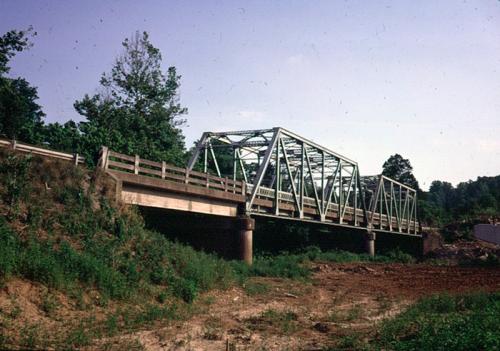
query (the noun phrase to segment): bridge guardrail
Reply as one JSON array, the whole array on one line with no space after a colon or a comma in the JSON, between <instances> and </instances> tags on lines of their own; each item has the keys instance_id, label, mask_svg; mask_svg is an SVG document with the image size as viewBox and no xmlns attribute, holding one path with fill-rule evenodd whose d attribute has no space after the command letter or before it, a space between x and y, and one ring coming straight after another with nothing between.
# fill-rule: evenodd
<instances>
[{"instance_id":1,"label":"bridge guardrail","mask_svg":"<svg viewBox=\"0 0 500 351\"><path fill-rule=\"evenodd\" d=\"M73 154L51 150L37 146L32 145L16 141L17 140L11 140L0 138L0 148L6 148L25 153L29 153L38 155L48 157L64 160L72 162L76 165L84 163L85 159L77 154Z\"/></svg>"},{"instance_id":2,"label":"bridge guardrail","mask_svg":"<svg viewBox=\"0 0 500 351\"><path fill-rule=\"evenodd\" d=\"M99 165L103 169L129 173L156 178L174 182L197 186L238 194L246 194L246 187L244 181L235 181L231 179L219 177L206 173L195 171L190 171L186 168L183 168L170 165L165 162L156 162L141 158L137 155L131 156L115 152L105 147L100 150Z\"/></svg>"}]
</instances>

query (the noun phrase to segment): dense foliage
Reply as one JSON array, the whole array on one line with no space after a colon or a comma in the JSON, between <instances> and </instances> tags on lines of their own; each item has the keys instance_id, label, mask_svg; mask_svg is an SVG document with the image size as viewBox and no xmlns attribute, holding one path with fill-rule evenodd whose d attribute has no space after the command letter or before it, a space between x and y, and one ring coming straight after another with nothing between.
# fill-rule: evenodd
<instances>
[{"instance_id":1,"label":"dense foliage","mask_svg":"<svg viewBox=\"0 0 500 351\"><path fill-rule=\"evenodd\" d=\"M165 74L162 70L162 57L160 51L152 45L146 32L138 33L122 42L123 52L116 60L110 73L101 75L99 92L91 96L86 95L74 104L75 108L86 119L79 123L72 122L44 124L43 120L45 116L37 102L37 89L33 87L23 78L9 78L5 76L9 71L8 63L16 53L27 49L31 45L28 39L31 30L19 31L13 30L0 37L0 135L34 144L45 144L54 149L71 152L77 152L85 157L91 165L95 162L100 146L105 145L116 151L128 154L138 154L145 158L158 161L163 160L171 163L182 164L185 159L185 151L184 138L179 127L185 122L181 117L187 113L187 108L180 106L178 94L180 79L175 67L169 67Z\"/></svg>"},{"instance_id":2,"label":"dense foliage","mask_svg":"<svg viewBox=\"0 0 500 351\"><path fill-rule=\"evenodd\" d=\"M169 67L166 75L161 71L161 52L151 44L147 33L137 33L122 43L124 51L116 60L114 66L109 74L104 74L100 80L101 92L92 96L86 95L82 100L75 102L75 109L87 119L78 126L83 136L82 152L95 155L101 145L105 145L116 151L128 154L138 154L145 158L158 161L163 160L173 163L182 163L184 159L184 141L181 131L178 127L185 122L180 117L188 111L178 103L178 90L181 82L175 67Z\"/></svg>"},{"instance_id":3,"label":"dense foliage","mask_svg":"<svg viewBox=\"0 0 500 351\"><path fill-rule=\"evenodd\" d=\"M431 224L441 226L452 224L469 227L476 222L485 222L500 218L500 176L494 177L478 177L477 180L459 183L456 187L447 182L435 181L432 183L428 193L426 193L425 201L421 201L420 206L423 220Z\"/></svg>"},{"instance_id":4,"label":"dense foliage","mask_svg":"<svg viewBox=\"0 0 500 351\"><path fill-rule=\"evenodd\" d=\"M0 37L0 134L12 139L18 139L39 144L43 138L42 130L44 113L36 102L38 98L37 89L29 84L24 78L20 77L12 78L7 76L10 70L9 62L16 54L25 50L30 47L29 36L33 33L31 29L23 31L12 30Z\"/></svg>"}]
</instances>

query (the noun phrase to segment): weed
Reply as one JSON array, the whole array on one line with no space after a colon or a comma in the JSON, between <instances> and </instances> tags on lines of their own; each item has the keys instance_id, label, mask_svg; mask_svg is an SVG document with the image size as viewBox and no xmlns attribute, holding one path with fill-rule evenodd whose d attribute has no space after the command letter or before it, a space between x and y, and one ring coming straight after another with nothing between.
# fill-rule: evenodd
<instances>
[{"instance_id":1,"label":"weed","mask_svg":"<svg viewBox=\"0 0 500 351\"><path fill-rule=\"evenodd\" d=\"M72 348L79 348L82 346L86 346L90 344L92 338L89 332L86 327L85 322L81 322L78 326L69 332L64 343Z\"/></svg>"},{"instance_id":2,"label":"weed","mask_svg":"<svg viewBox=\"0 0 500 351\"><path fill-rule=\"evenodd\" d=\"M362 350L366 348L366 346L364 343L357 334L352 334L341 337L335 349L336 350Z\"/></svg>"},{"instance_id":3,"label":"weed","mask_svg":"<svg viewBox=\"0 0 500 351\"><path fill-rule=\"evenodd\" d=\"M37 345L38 347L39 345L40 340L39 333L40 335L39 326L37 325L26 325L26 326L22 328L21 333L22 336L21 343L22 346L28 349L35 349Z\"/></svg>"},{"instance_id":4,"label":"weed","mask_svg":"<svg viewBox=\"0 0 500 351\"><path fill-rule=\"evenodd\" d=\"M3 329L0 329L0 349L7 349L6 345L10 342L10 340L8 336L4 334L4 333Z\"/></svg>"},{"instance_id":5,"label":"weed","mask_svg":"<svg viewBox=\"0 0 500 351\"><path fill-rule=\"evenodd\" d=\"M208 340L220 340L222 337L220 333L220 329L222 328L222 322L220 318L216 317L208 317L204 324L205 330L204 336L203 337Z\"/></svg>"},{"instance_id":6,"label":"weed","mask_svg":"<svg viewBox=\"0 0 500 351\"><path fill-rule=\"evenodd\" d=\"M19 213L19 201L28 194L29 186L29 169L32 157L28 154L27 156L14 154L8 154L0 164L0 180L1 184L5 190L2 197L9 206L9 217L16 217Z\"/></svg>"},{"instance_id":7,"label":"weed","mask_svg":"<svg viewBox=\"0 0 500 351\"><path fill-rule=\"evenodd\" d=\"M298 321L297 323L298 316L294 312L288 311L277 311L272 309L268 309L262 313L259 317L253 317L247 320L250 329L257 330L269 330L271 326L278 329L278 332L284 334L291 334L298 329Z\"/></svg>"},{"instance_id":8,"label":"weed","mask_svg":"<svg viewBox=\"0 0 500 351\"><path fill-rule=\"evenodd\" d=\"M58 306L58 302L55 296L49 292L43 294L41 304L40 306L43 311L48 315L50 315L56 310Z\"/></svg>"},{"instance_id":9,"label":"weed","mask_svg":"<svg viewBox=\"0 0 500 351\"><path fill-rule=\"evenodd\" d=\"M167 293L164 291L163 291L159 293L157 297L157 301L162 304L167 300Z\"/></svg>"},{"instance_id":10,"label":"weed","mask_svg":"<svg viewBox=\"0 0 500 351\"><path fill-rule=\"evenodd\" d=\"M333 310L335 311L331 311L328 316L328 320L329 322L338 323L342 321L343 319L343 314L339 311Z\"/></svg>"},{"instance_id":11,"label":"weed","mask_svg":"<svg viewBox=\"0 0 500 351\"><path fill-rule=\"evenodd\" d=\"M108 336L109 335L110 336L115 334L117 332L118 328L118 315L116 314L111 314L110 316L109 314L105 321L105 330Z\"/></svg>"},{"instance_id":12,"label":"weed","mask_svg":"<svg viewBox=\"0 0 500 351\"><path fill-rule=\"evenodd\" d=\"M9 316L10 318L15 319L21 314L22 310L20 306L16 304L15 304L11 311L10 310Z\"/></svg>"},{"instance_id":13,"label":"weed","mask_svg":"<svg viewBox=\"0 0 500 351\"><path fill-rule=\"evenodd\" d=\"M244 284L245 293L246 291L247 295L252 296L264 294L270 291L270 287L268 284L250 281Z\"/></svg>"},{"instance_id":14,"label":"weed","mask_svg":"<svg viewBox=\"0 0 500 351\"><path fill-rule=\"evenodd\" d=\"M357 304L353 306L352 306L347 313L345 319L347 321L353 321L358 319L361 317L363 310L362 306L358 304Z\"/></svg>"}]
</instances>

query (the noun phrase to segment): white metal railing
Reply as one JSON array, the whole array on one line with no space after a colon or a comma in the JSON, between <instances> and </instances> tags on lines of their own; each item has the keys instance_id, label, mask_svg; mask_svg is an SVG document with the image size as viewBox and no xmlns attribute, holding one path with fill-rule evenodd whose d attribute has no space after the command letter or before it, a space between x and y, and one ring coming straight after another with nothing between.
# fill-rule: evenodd
<instances>
[{"instance_id":1,"label":"white metal railing","mask_svg":"<svg viewBox=\"0 0 500 351\"><path fill-rule=\"evenodd\" d=\"M4 148L14 150L20 152L34 154L42 156L54 158L73 162L76 165L81 164L85 161L83 157L76 154L67 153L51 150L37 146L32 145L24 143L14 140L9 140L0 138L0 148Z\"/></svg>"}]
</instances>

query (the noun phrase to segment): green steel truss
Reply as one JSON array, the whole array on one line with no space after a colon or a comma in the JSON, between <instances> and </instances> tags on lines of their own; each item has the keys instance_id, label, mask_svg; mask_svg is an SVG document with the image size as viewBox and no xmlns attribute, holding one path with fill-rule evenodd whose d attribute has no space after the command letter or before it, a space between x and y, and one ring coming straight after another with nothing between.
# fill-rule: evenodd
<instances>
[{"instance_id":1,"label":"green steel truss","mask_svg":"<svg viewBox=\"0 0 500 351\"><path fill-rule=\"evenodd\" d=\"M385 176L367 177L360 177L358 163L285 129L277 127L271 129L222 132L205 132L198 142L188 163L188 170L196 168L201 171L213 173L219 176L245 181L247 185L246 214L286 217L301 220L310 220L333 224L361 227L376 230L414 234L418 234L418 224L416 220L416 191Z\"/></svg>"}]
</instances>

